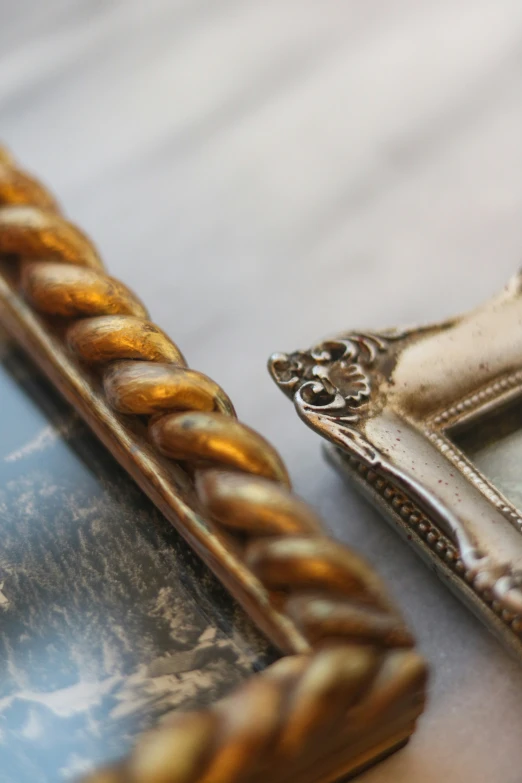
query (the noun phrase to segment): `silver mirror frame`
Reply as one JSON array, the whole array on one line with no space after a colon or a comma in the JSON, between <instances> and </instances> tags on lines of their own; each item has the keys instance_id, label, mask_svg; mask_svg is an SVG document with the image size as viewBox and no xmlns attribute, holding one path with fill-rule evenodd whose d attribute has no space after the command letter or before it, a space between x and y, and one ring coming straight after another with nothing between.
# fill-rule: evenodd
<instances>
[{"instance_id":1,"label":"silver mirror frame","mask_svg":"<svg viewBox=\"0 0 522 783\"><path fill-rule=\"evenodd\" d=\"M324 341L309 350L271 356L268 369L279 387L291 398L301 419L327 440L326 456L333 465L349 476L457 595L522 659L522 512L513 505L458 446L454 436L461 427L479 427L494 412L505 408L522 396L522 275L516 276L498 297L476 310L446 322L419 328L394 329L377 333L349 332Z\"/></svg>"}]
</instances>

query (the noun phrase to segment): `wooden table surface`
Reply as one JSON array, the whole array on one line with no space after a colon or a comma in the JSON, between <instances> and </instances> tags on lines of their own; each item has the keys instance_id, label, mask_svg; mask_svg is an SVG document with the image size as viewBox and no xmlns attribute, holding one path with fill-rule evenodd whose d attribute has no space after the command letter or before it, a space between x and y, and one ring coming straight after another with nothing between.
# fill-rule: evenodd
<instances>
[{"instance_id":1,"label":"wooden table surface","mask_svg":"<svg viewBox=\"0 0 522 783\"><path fill-rule=\"evenodd\" d=\"M138 291L158 321L178 342L192 364L220 381L235 402L242 418L273 440L287 460L298 492L316 505L336 534L366 554L392 586L433 666L430 703L410 747L365 775L365 783L470 783L520 783L522 758L522 671L373 511L324 464L316 437L303 427L264 369L270 352L307 346L325 334L353 327L373 328L438 319L471 306L500 288L520 263L522 244L522 5L519 0L323 0L105 0L0 0L0 137L24 163L51 184L72 218L94 236L112 272Z\"/></svg>"}]
</instances>

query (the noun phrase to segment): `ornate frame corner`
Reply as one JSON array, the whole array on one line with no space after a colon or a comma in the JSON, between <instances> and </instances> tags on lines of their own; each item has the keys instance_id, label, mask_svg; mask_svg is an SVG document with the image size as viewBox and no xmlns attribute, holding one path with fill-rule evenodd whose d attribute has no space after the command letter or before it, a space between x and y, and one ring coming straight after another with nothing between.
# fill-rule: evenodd
<instances>
[{"instance_id":1,"label":"ornate frame corner","mask_svg":"<svg viewBox=\"0 0 522 783\"><path fill-rule=\"evenodd\" d=\"M522 342L516 328L522 318L522 274L517 274L500 295L472 312L438 324L373 333L350 332L325 341L308 351L272 355L268 370L281 390L290 398L303 421L328 441L325 451L329 462L351 478L456 593L519 658L522 652L522 514L464 454L454 437L461 427L477 426L522 395Z\"/></svg>"}]
</instances>

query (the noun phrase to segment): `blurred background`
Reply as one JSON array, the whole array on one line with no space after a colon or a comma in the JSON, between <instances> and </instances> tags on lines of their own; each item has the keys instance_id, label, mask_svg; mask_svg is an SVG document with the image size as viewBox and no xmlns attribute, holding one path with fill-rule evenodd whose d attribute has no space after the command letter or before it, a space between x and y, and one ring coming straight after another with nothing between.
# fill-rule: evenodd
<instances>
[{"instance_id":1,"label":"blurred background","mask_svg":"<svg viewBox=\"0 0 522 783\"><path fill-rule=\"evenodd\" d=\"M297 490L318 508L337 535L364 552L386 577L409 618L434 669L430 706L409 749L366 774L365 781L519 783L522 760L522 671L372 510L323 463L317 438L306 430L269 378L264 365L270 352L308 346L324 335L353 327L372 328L441 319L490 297L518 269L522 247L522 10L520 0L185 0L0 0L0 138L23 163L51 186L72 219L95 238L111 272L139 292L155 318L179 344L192 365L220 381L235 402L241 418L271 438L287 460Z\"/></svg>"}]
</instances>

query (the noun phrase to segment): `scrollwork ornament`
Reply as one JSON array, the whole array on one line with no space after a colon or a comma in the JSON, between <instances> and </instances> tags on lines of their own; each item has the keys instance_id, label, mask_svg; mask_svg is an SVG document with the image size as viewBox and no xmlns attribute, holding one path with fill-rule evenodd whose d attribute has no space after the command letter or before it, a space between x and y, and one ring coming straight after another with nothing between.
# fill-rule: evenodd
<instances>
[{"instance_id":1,"label":"scrollwork ornament","mask_svg":"<svg viewBox=\"0 0 522 783\"><path fill-rule=\"evenodd\" d=\"M272 356L269 362L270 373L283 392L292 399L299 415L307 425L321 434L326 433L329 439L342 448L348 448L367 464L374 465L379 458L376 451L365 438L359 425L372 398L372 391L375 374L379 372L379 361L388 354L394 342L406 338L414 328L392 329L377 333L352 332L334 339L328 339L306 351L299 351L289 354L279 353Z\"/></svg>"}]
</instances>

